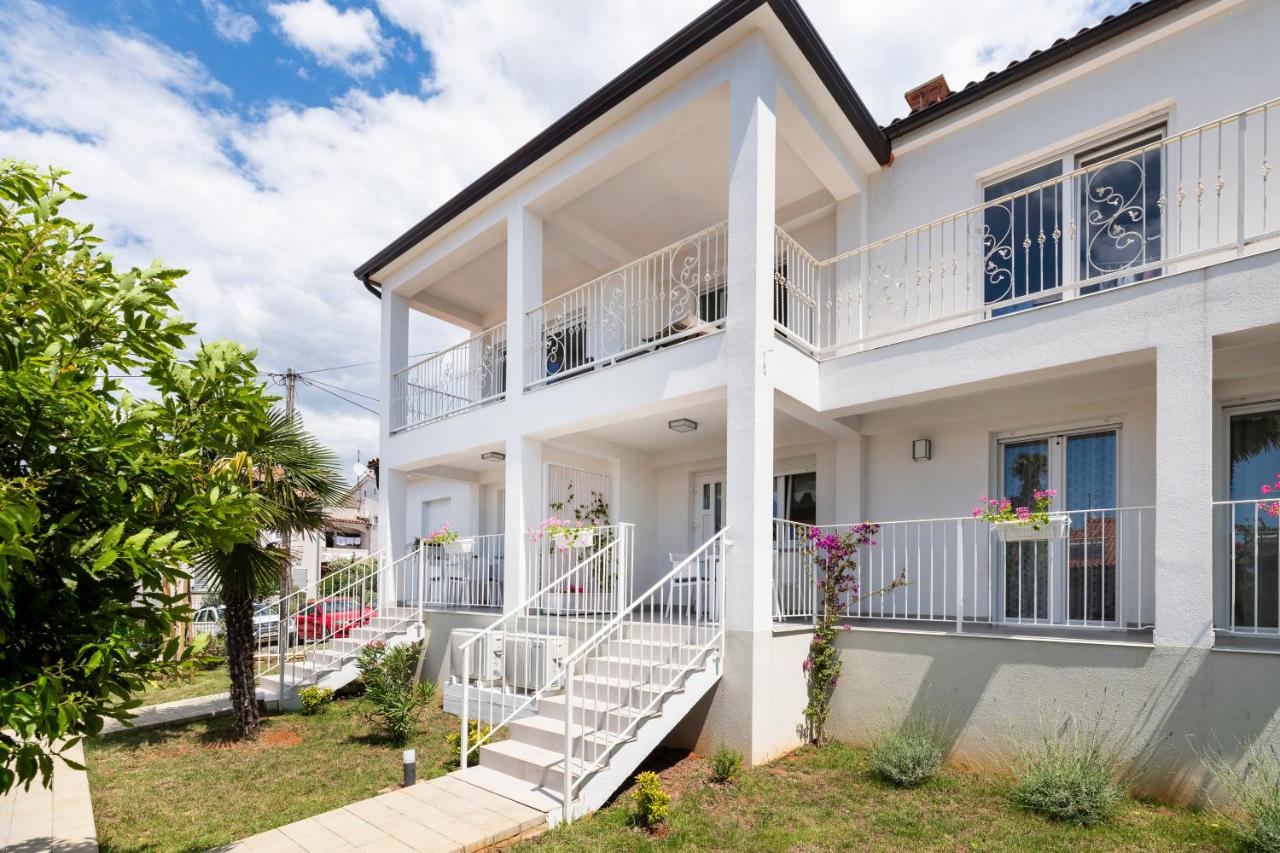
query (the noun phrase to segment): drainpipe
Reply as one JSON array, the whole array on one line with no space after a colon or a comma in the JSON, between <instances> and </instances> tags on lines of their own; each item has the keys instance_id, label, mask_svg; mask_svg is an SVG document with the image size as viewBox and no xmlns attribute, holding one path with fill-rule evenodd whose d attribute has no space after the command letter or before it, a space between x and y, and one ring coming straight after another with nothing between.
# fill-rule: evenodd
<instances>
[{"instance_id":1,"label":"drainpipe","mask_svg":"<svg viewBox=\"0 0 1280 853\"><path fill-rule=\"evenodd\" d=\"M367 274L361 278L364 288L367 290L377 298L381 299L381 295L380 288L376 287L372 284L369 276Z\"/></svg>"}]
</instances>

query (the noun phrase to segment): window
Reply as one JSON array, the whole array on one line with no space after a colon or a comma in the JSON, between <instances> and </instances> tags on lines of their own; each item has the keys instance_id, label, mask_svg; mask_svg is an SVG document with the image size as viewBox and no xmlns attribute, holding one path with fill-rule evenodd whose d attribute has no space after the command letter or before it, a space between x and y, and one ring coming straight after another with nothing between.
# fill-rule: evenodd
<instances>
[{"instance_id":1,"label":"window","mask_svg":"<svg viewBox=\"0 0 1280 853\"><path fill-rule=\"evenodd\" d=\"M1138 270L1081 289L1084 294L1159 275L1159 271L1148 266L1161 258L1162 228L1161 187L1163 127L1146 130L1080 154L1076 160L1076 168L1085 171L1076 178L1078 232L1077 243L1078 279L1083 281L1133 270Z\"/></svg>"},{"instance_id":2,"label":"window","mask_svg":"<svg viewBox=\"0 0 1280 853\"><path fill-rule=\"evenodd\" d=\"M985 186L981 241L985 300L995 316L1062 299L1062 294L1052 292L1040 300L1034 295L1080 281L1090 282L1078 291L1086 294L1159 275L1163 226L1162 175L1164 126L1160 124L1081 150ZM1016 305L998 306L1018 299Z\"/></svg>"},{"instance_id":3,"label":"window","mask_svg":"<svg viewBox=\"0 0 1280 853\"><path fill-rule=\"evenodd\" d=\"M590 362L587 352L587 326L585 316L580 312L548 323L545 334L546 356L546 373L549 377L570 371Z\"/></svg>"},{"instance_id":4,"label":"window","mask_svg":"<svg viewBox=\"0 0 1280 853\"><path fill-rule=\"evenodd\" d=\"M774 504L774 516L789 521L810 525L816 524L816 472L806 472L775 477Z\"/></svg>"},{"instance_id":5,"label":"window","mask_svg":"<svg viewBox=\"0 0 1280 853\"><path fill-rule=\"evenodd\" d=\"M1117 622L1117 530L1118 429L1104 429L1001 442L1000 447L1000 495L1018 505L1032 506L1034 491L1050 488L1058 492L1050 511L1067 513L1069 520L1065 541L1045 540L1003 543L1004 618L1008 621L1048 622L1053 624L1108 623Z\"/></svg>"},{"instance_id":6,"label":"window","mask_svg":"<svg viewBox=\"0 0 1280 853\"><path fill-rule=\"evenodd\" d=\"M1223 555L1231 572L1231 627L1252 631L1280 630L1280 514L1272 515L1273 503L1254 503L1263 497L1262 487L1272 487L1280 470L1280 407L1231 415L1229 422L1229 499L1243 502L1232 507L1230 553Z\"/></svg>"}]
</instances>

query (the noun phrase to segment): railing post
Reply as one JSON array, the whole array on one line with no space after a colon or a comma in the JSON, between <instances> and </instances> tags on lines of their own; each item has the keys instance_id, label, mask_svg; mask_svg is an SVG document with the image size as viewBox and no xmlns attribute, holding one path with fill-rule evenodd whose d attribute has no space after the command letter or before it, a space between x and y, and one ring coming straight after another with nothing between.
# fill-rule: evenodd
<instances>
[{"instance_id":1,"label":"railing post","mask_svg":"<svg viewBox=\"0 0 1280 853\"><path fill-rule=\"evenodd\" d=\"M281 597L278 609L279 618L277 640L279 667L279 678L277 696L278 710L283 710L284 692L284 684L286 668L286 648L288 633L287 597Z\"/></svg>"},{"instance_id":2,"label":"railing post","mask_svg":"<svg viewBox=\"0 0 1280 853\"><path fill-rule=\"evenodd\" d=\"M572 745L573 689L573 685L571 673L572 663L566 661L564 674L565 692L564 764L563 766L562 817L563 822L568 824L571 820L572 771L571 767Z\"/></svg>"},{"instance_id":3,"label":"railing post","mask_svg":"<svg viewBox=\"0 0 1280 853\"><path fill-rule=\"evenodd\" d=\"M1243 254L1245 245L1246 217L1246 159L1247 123L1248 111L1240 114L1238 129L1237 160L1237 215L1236 246L1237 254Z\"/></svg>"},{"instance_id":4,"label":"railing post","mask_svg":"<svg viewBox=\"0 0 1280 853\"><path fill-rule=\"evenodd\" d=\"M425 550L425 542L420 536L418 540L417 567L417 576L419 615L419 622L424 623L425 605L425 583L426 573Z\"/></svg>"},{"instance_id":5,"label":"railing post","mask_svg":"<svg viewBox=\"0 0 1280 853\"><path fill-rule=\"evenodd\" d=\"M469 698L469 677L471 648L470 644L463 644L462 684L462 705L460 717L461 725L461 745L460 768L465 770L468 765L469 740L468 736Z\"/></svg>"},{"instance_id":6,"label":"railing post","mask_svg":"<svg viewBox=\"0 0 1280 853\"><path fill-rule=\"evenodd\" d=\"M964 603L964 537L963 530L964 520L956 521L956 633L963 633Z\"/></svg>"}]
</instances>

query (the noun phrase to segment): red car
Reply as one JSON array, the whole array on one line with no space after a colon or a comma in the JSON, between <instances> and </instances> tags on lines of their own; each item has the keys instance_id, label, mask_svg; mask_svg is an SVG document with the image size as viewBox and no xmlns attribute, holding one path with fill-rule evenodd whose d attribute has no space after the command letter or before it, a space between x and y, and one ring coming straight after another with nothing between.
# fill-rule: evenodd
<instances>
[{"instance_id":1,"label":"red car","mask_svg":"<svg viewBox=\"0 0 1280 853\"><path fill-rule=\"evenodd\" d=\"M376 609L349 598L329 598L318 601L311 601L295 618L298 638L312 640L346 637L351 629L367 624L376 614Z\"/></svg>"}]
</instances>

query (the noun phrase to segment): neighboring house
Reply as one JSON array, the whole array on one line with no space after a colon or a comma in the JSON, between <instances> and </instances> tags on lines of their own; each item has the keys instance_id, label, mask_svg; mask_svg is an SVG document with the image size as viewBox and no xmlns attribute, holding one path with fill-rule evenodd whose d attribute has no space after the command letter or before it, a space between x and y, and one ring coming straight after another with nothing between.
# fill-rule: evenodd
<instances>
[{"instance_id":1,"label":"neighboring house","mask_svg":"<svg viewBox=\"0 0 1280 853\"><path fill-rule=\"evenodd\" d=\"M378 551L377 530L378 494L376 462L369 465L336 504L325 509L325 525L323 530L313 535L299 537L292 544L293 557L293 580L296 588L313 584L323 576L331 563L363 559Z\"/></svg>"},{"instance_id":2,"label":"neighboring house","mask_svg":"<svg viewBox=\"0 0 1280 853\"><path fill-rule=\"evenodd\" d=\"M908 94L911 114L878 127L794 0L724 0L359 267L356 275L382 302L381 530L396 572L412 540L443 522L503 542L505 622L544 639L578 629L560 619L577 589L538 590L545 547L525 535L573 492L579 504L598 491L628 533L596 542L624 596L575 607L609 642L576 634L574 696L559 695L560 669L538 679L492 676L508 696L541 689L535 721L482 753L481 764L557 792L564 768L562 719L593 720L575 750L614 730L648 750L681 718L684 743L735 745L758 762L798 744L813 593L798 542L808 524L881 523L875 544L860 555L863 590L906 577L893 593L851 603L833 723L836 735L856 739L915 712L956 730L955 755L988 764L1067 714L1101 715L1158 752L1148 786L1186 795L1204 778L1198 752L1275 736L1280 698L1280 586L1276 507L1262 499L1280 471L1280 21L1275 0L1147 0L953 93L938 79ZM1048 487L1060 520L1030 539L971 517L980 495L1022 502ZM637 758L626 743L602 758L582 757L569 786L578 808L592 808ZM411 364L411 310L456 324L459 344ZM428 610L427 630L492 624L448 605ZM599 720L657 696L624 727ZM675 642L656 666L636 644ZM589 688L599 704L566 714Z\"/></svg>"}]
</instances>

